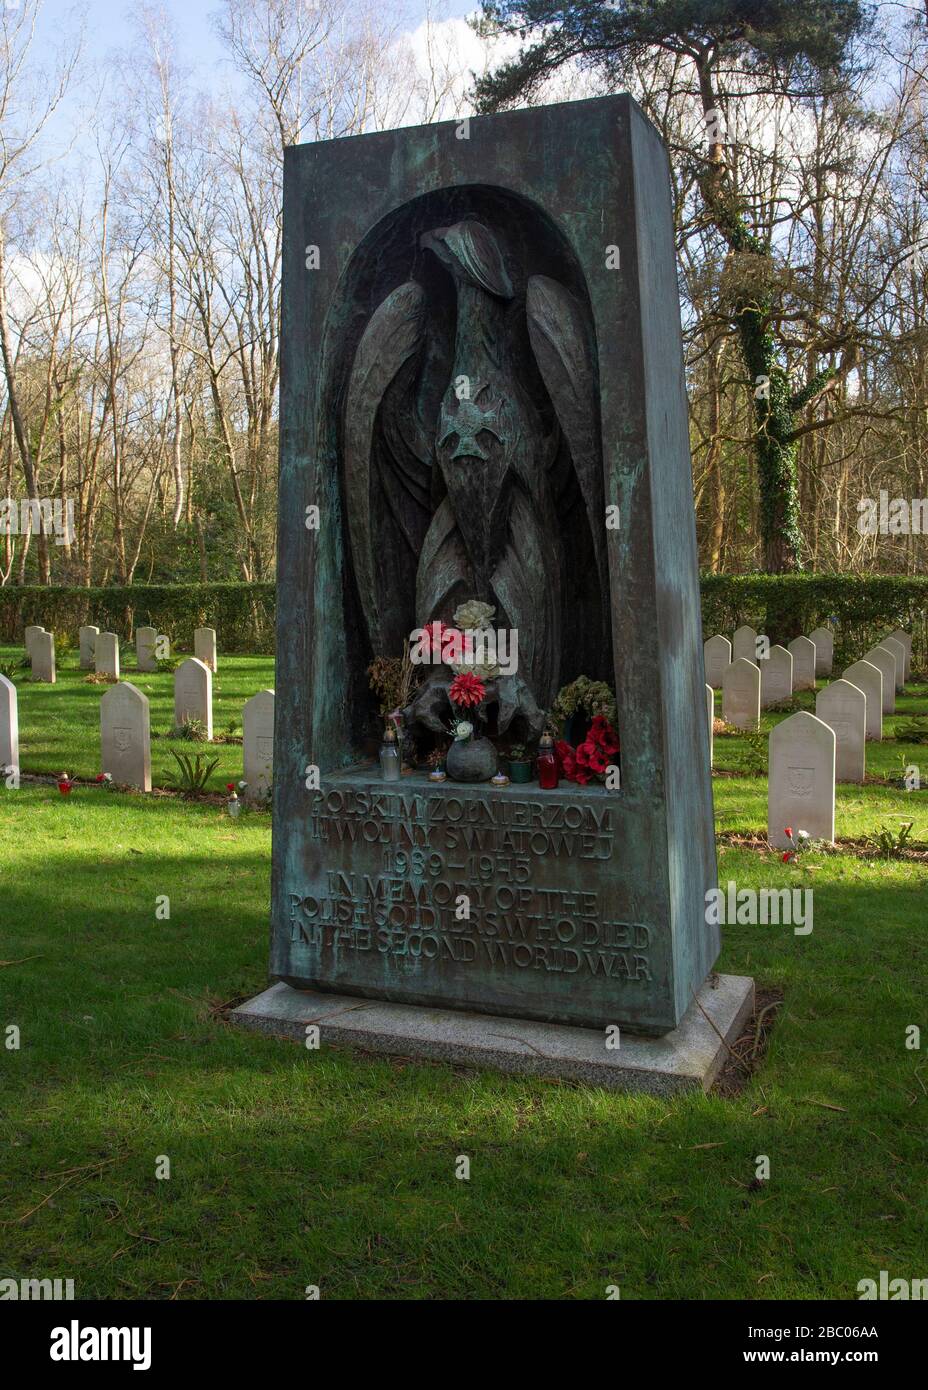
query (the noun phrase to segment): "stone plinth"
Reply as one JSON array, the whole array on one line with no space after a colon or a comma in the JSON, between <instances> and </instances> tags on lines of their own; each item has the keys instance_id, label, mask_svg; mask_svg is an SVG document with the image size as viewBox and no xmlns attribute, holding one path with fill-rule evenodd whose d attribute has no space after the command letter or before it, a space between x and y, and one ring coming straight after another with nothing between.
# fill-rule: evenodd
<instances>
[{"instance_id":1,"label":"stone plinth","mask_svg":"<svg viewBox=\"0 0 928 1390\"><path fill-rule=\"evenodd\" d=\"M704 983L678 1026L660 1038L641 1037L621 1028L618 1048L607 1048L605 1031L435 1008L429 1009L336 994L296 989L279 982L232 1012L229 1020L240 1026L305 1044L307 1025L318 1025L321 1043L372 1052L584 1083L612 1090L666 1095L709 1089L754 1009L754 982L747 977L719 975Z\"/></svg>"}]
</instances>

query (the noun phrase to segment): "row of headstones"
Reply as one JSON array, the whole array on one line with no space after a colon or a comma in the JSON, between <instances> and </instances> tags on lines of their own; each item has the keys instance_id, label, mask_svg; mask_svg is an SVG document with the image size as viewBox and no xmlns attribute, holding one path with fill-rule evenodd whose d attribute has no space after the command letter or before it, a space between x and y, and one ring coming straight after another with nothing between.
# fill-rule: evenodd
<instances>
[{"instance_id":1,"label":"row of headstones","mask_svg":"<svg viewBox=\"0 0 928 1390\"><path fill-rule=\"evenodd\" d=\"M803 831L813 839L834 840L836 781L863 783L865 774L865 740L882 738L882 715L895 709L895 696L911 673L911 636L899 629L817 694L815 716L803 710L778 723L770 734L768 749L768 842L776 848L790 848L794 843L787 831ZM738 657L722 672L723 712L726 721L755 729L759 723L761 703L761 669L746 657ZM714 700L713 686L706 684L711 759ZM725 709L726 693L735 697L733 708ZM719 639L710 639L718 652ZM827 662L830 674L831 651Z\"/></svg>"},{"instance_id":2,"label":"row of headstones","mask_svg":"<svg viewBox=\"0 0 928 1390\"><path fill-rule=\"evenodd\" d=\"M100 701L101 771L110 775L115 783L151 791L150 718L148 697L130 682L122 682L107 690ZM262 690L246 702L242 712L245 797L257 800L265 799L272 779L273 761L274 690ZM175 722L179 728L186 719L197 718L212 735L211 698L211 671L197 658L189 658L175 672ZM0 769L19 769L18 699L15 684L0 674Z\"/></svg>"},{"instance_id":3,"label":"row of headstones","mask_svg":"<svg viewBox=\"0 0 928 1390\"><path fill-rule=\"evenodd\" d=\"M814 689L816 677L831 675L833 659L833 633L821 627L808 636L798 636L785 647L773 644L762 658L758 653L767 640L748 625L736 630L732 641L722 635L711 636L704 644L706 681L716 689L722 688L724 675L731 665L742 659L754 664L761 673L761 704L767 706L788 699L795 690Z\"/></svg>"},{"instance_id":4,"label":"row of headstones","mask_svg":"<svg viewBox=\"0 0 928 1390\"><path fill-rule=\"evenodd\" d=\"M81 670L95 669L96 673L120 678L120 646L118 634L100 631L99 627L87 625L79 629L79 661ZM25 647L34 682L56 683L56 665L54 635L37 624L25 628ZM158 633L153 627L141 626L135 631L136 661L138 672L149 673L158 671ZM194 655L214 672L217 668L216 630L203 626L194 631Z\"/></svg>"},{"instance_id":5,"label":"row of headstones","mask_svg":"<svg viewBox=\"0 0 928 1390\"><path fill-rule=\"evenodd\" d=\"M882 715L894 713L896 692L901 692L911 671L911 637L900 628L845 671L842 679L824 688L816 698L816 715L834 728L839 740L837 767L838 781L864 781L864 746L866 739L879 741L882 737ZM761 708L781 700L793 653L782 648L772 647L769 658L758 661L739 656L721 670L722 711L725 722L744 729L757 729ZM732 650L725 637L712 637L706 644L707 674L711 659L713 675L718 679L722 644ZM819 661L819 644L815 644L815 674L830 674L832 663L831 633L825 633L828 639ZM780 670L773 683L776 694L771 699L771 685L764 682L769 662L776 660ZM741 629L740 634L748 634L756 641L753 629ZM797 638L795 643L808 643L811 639ZM865 697L861 703L852 690Z\"/></svg>"}]
</instances>

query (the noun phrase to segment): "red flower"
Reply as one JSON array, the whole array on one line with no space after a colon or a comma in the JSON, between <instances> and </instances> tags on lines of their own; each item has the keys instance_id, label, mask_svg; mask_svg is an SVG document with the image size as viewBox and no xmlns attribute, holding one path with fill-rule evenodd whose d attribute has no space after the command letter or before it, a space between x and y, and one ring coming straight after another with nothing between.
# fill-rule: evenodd
<instances>
[{"instance_id":1,"label":"red flower","mask_svg":"<svg viewBox=\"0 0 928 1390\"><path fill-rule=\"evenodd\" d=\"M61 794L66 796L70 794L73 784L66 774L58 781L58 789Z\"/></svg>"},{"instance_id":2,"label":"red flower","mask_svg":"<svg viewBox=\"0 0 928 1390\"><path fill-rule=\"evenodd\" d=\"M94 780L98 783L104 782L105 778L105 774L101 773L96 776Z\"/></svg>"},{"instance_id":3,"label":"red flower","mask_svg":"<svg viewBox=\"0 0 928 1390\"><path fill-rule=\"evenodd\" d=\"M791 861L792 855L790 851L785 851L782 856L782 862L787 863Z\"/></svg>"},{"instance_id":4,"label":"red flower","mask_svg":"<svg viewBox=\"0 0 928 1390\"><path fill-rule=\"evenodd\" d=\"M234 782L226 783L226 789L230 792L234 792L236 789L236 785Z\"/></svg>"},{"instance_id":5,"label":"red flower","mask_svg":"<svg viewBox=\"0 0 928 1390\"><path fill-rule=\"evenodd\" d=\"M785 832L788 837L792 840L793 834L792 827L785 827Z\"/></svg>"},{"instance_id":6,"label":"red flower","mask_svg":"<svg viewBox=\"0 0 928 1390\"><path fill-rule=\"evenodd\" d=\"M463 708L475 707L485 699L486 691L483 681L477 676L469 671L456 676L452 682L449 691L449 697L452 703Z\"/></svg>"},{"instance_id":7,"label":"red flower","mask_svg":"<svg viewBox=\"0 0 928 1390\"><path fill-rule=\"evenodd\" d=\"M599 745L604 753L611 754L619 751L619 741L617 733L603 716L598 715L593 719L591 727L587 735L587 740Z\"/></svg>"},{"instance_id":8,"label":"red flower","mask_svg":"<svg viewBox=\"0 0 928 1390\"><path fill-rule=\"evenodd\" d=\"M594 777L604 777L607 773L612 757L619 752L619 741L616 732L603 716L595 716L585 739L575 748L562 739L555 743L555 753L560 774L566 779L585 786Z\"/></svg>"}]
</instances>

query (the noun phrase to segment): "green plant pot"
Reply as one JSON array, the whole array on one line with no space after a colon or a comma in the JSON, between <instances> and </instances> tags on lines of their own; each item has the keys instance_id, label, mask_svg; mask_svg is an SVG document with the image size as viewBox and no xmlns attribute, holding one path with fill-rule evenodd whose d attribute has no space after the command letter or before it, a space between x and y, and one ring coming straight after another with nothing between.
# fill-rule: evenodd
<instances>
[{"instance_id":1,"label":"green plant pot","mask_svg":"<svg viewBox=\"0 0 928 1390\"><path fill-rule=\"evenodd\" d=\"M509 775L511 783L529 783L532 779L533 765L531 761L516 761L510 760L509 765Z\"/></svg>"}]
</instances>

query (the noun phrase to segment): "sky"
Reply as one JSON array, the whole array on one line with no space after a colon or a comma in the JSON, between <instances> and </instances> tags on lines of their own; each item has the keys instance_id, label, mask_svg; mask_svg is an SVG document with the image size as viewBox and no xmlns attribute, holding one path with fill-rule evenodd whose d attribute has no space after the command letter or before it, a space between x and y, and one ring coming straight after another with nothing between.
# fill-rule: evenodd
<instances>
[{"instance_id":1,"label":"sky","mask_svg":"<svg viewBox=\"0 0 928 1390\"><path fill-rule=\"evenodd\" d=\"M209 18L221 8L217 0L160 0L157 6L167 14L176 27L184 61L202 85L209 85L211 71L223 61L223 54ZM129 46L133 37L133 19L138 7L123 0L84 0L83 10L86 15L86 53L103 64L112 59L114 54ZM40 36L52 42L60 26L78 11L71 0L44 0L38 30ZM426 0L404 0L400 5L388 2L388 7L404 19L403 28L414 30L427 12ZM460 17L477 8L477 0L443 0L440 17ZM10 4L10 0L0 0L0 4Z\"/></svg>"},{"instance_id":2,"label":"sky","mask_svg":"<svg viewBox=\"0 0 928 1390\"><path fill-rule=\"evenodd\" d=\"M223 10L222 0L106 0L37 0L39 9L33 53L39 63L52 71L59 46L70 52L66 37L82 31L83 49L78 72L42 137L43 146L69 150L65 157L96 164L92 136L107 97L107 75L124 68L139 40L138 15L143 7L165 15L176 36L178 56L190 90L218 98L241 81L215 32L213 20ZM424 30L415 35L430 11L433 22L450 21L459 31L455 39L464 54L474 47L474 65L479 67L479 44L462 19L479 8L479 0L386 0L386 10L401 31L413 36L413 49L426 68ZM0 0L0 8L18 9L25 0ZM462 66L469 75L471 64L465 59Z\"/></svg>"}]
</instances>

